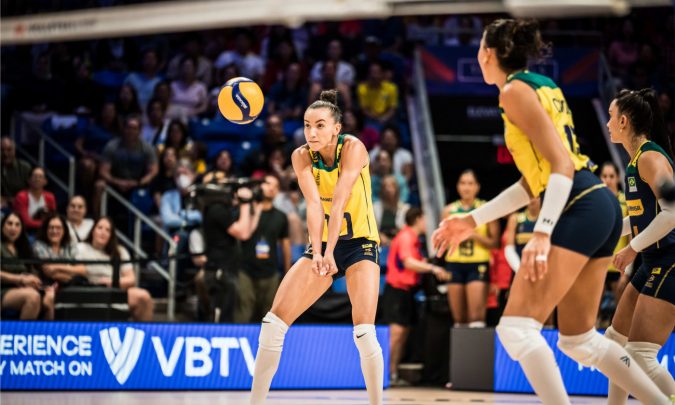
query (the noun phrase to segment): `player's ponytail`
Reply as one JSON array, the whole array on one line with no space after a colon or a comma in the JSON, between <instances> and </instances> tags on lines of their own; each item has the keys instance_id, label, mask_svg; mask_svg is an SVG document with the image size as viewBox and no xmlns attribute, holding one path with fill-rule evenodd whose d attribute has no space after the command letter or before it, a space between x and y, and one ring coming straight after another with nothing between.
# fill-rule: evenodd
<instances>
[{"instance_id":1,"label":"player's ponytail","mask_svg":"<svg viewBox=\"0 0 675 405\"><path fill-rule=\"evenodd\" d=\"M521 70L526 68L530 59L540 59L547 55L550 45L543 41L540 32L538 22L534 20L497 19L485 28L485 43L488 48L494 48L500 65L504 71L510 72Z\"/></svg>"},{"instance_id":2,"label":"player's ponytail","mask_svg":"<svg viewBox=\"0 0 675 405\"><path fill-rule=\"evenodd\" d=\"M662 112L658 104L658 100L657 93L652 88L645 88L637 91L625 90L621 90L615 98L619 113L627 116L636 135L644 135L664 149L671 159L675 159L673 152L673 145L675 142L673 135L668 133L663 116Z\"/></svg>"},{"instance_id":3,"label":"player's ponytail","mask_svg":"<svg viewBox=\"0 0 675 405\"><path fill-rule=\"evenodd\" d=\"M330 110L336 123L341 123L342 113L340 109L337 104L337 100L338 94L337 90L333 89L331 90L323 90L320 94L319 100L313 102L308 108L309 109L326 108Z\"/></svg>"}]
</instances>

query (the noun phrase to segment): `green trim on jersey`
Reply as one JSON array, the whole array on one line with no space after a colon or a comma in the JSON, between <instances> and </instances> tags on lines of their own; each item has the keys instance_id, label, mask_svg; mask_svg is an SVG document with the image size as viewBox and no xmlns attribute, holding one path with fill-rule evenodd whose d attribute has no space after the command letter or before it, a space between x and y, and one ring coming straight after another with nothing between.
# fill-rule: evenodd
<instances>
[{"instance_id":1,"label":"green trim on jersey","mask_svg":"<svg viewBox=\"0 0 675 405\"><path fill-rule=\"evenodd\" d=\"M525 70L513 73L508 76L506 82L508 83L514 80L519 80L524 82L529 85L536 90L542 87L546 87L554 89L558 88L557 84L552 80L549 77L534 73Z\"/></svg>"}]
</instances>

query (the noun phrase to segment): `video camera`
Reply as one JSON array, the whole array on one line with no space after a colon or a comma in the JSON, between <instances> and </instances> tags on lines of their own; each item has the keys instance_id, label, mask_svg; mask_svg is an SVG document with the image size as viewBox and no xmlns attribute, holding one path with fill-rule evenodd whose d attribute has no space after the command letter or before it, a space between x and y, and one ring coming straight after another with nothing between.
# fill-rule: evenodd
<instances>
[{"instance_id":1,"label":"video camera","mask_svg":"<svg viewBox=\"0 0 675 405\"><path fill-rule=\"evenodd\" d=\"M265 181L261 179L241 178L235 179L224 179L214 182L193 185L188 188L189 193L188 198L188 205L196 207L201 210L210 204L216 202L223 203L230 206L234 205L236 201L237 191L240 188L248 188L252 190L253 196L253 200L259 202L263 199L262 190L260 185Z\"/></svg>"}]
</instances>

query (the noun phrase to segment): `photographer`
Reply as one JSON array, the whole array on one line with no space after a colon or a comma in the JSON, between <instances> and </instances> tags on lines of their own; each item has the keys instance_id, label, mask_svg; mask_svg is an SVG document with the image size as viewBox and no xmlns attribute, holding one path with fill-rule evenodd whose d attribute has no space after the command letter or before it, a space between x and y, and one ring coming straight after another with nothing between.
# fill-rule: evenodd
<instances>
[{"instance_id":1,"label":"photographer","mask_svg":"<svg viewBox=\"0 0 675 405\"><path fill-rule=\"evenodd\" d=\"M274 175L266 175L261 186L262 196L260 220L251 237L242 244L242 261L238 278L239 301L235 313L235 323L247 323L261 319L271 308L279 283L279 264L277 250L278 245L282 246L283 266L284 274L291 267L291 251L288 226L288 219L284 213L272 205L274 198L278 195L280 187L280 180Z\"/></svg>"},{"instance_id":2,"label":"photographer","mask_svg":"<svg viewBox=\"0 0 675 405\"><path fill-rule=\"evenodd\" d=\"M204 202L203 229L204 239L206 243L205 250L206 257L205 272L203 283L209 294L211 307L210 316L217 323L231 323L234 317L234 313L237 303L237 280L240 263L240 251L239 242L250 238L257 226L261 211L261 207L257 203L253 204L253 194L250 188L240 187L237 191L237 200L233 199L229 192L220 193L216 198L210 197L208 202Z\"/></svg>"}]
</instances>

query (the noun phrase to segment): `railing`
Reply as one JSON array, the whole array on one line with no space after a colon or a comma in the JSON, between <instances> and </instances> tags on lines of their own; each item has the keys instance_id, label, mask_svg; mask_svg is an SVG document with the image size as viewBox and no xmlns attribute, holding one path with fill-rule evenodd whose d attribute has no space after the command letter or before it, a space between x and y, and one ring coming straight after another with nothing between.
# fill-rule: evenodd
<instances>
[{"instance_id":1,"label":"railing","mask_svg":"<svg viewBox=\"0 0 675 405\"><path fill-rule=\"evenodd\" d=\"M170 235L169 235L151 219L131 204L127 200L111 187L106 186L102 195L100 211L102 215L107 215L108 199L109 195L128 210L130 214L134 214L133 237L133 241L129 239L123 232L117 232L117 236L141 258L146 259L148 257L141 247L142 233L142 227L143 223L150 227L159 237L166 241L169 247L168 254L170 258L168 272L155 261L150 261L147 265L158 272L168 282L168 290L167 317L169 321L173 321L175 316L176 266L176 261L174 257L177 249L177 244ZM140 275L140 269L137 263L135 265L136 276L138 281Z\"/></svg>"},{"instance_id":2,"label":"railing","mask_svg":"<svg viewBox=\"0 0 675 405\"><path fill-rule=\"evenodd\" d=\"M19 113L15 113L12 118L12 135L14 136L17 132L16 126L18 122L29 127L33 131L39 135L38 146L38 157L37 159L24 149L17 142L17 151L34 165L38 165L44 168L47 176L50 180L68 194L69 198L73 196L75 192L75 175L76 165L75 158L56 141L51 137L35 124L21 119ZM51 145L54 149L68 160L68 178L67 183L46 168L45 155L46 144Z\"/></svg>"},{"instance_id":3,"label":"railing","mask_svg":"<svg viewBox=\"0 0 675 405\"><path fill-rule=\"evenodd\" d=\"M414 93L407 98L407 104L416 172L420 191L420 197L426 220L427 228L427 245L429 253L434 251L431 240L431 234L437 227L445 201L445 194L435 138L429 109L425 78L419 48L414 53L413 85Z\"/></svg>"},{"instance_id":4,"label":"railing","mask_svg":"<svg viewBox=\"0 0 675 405\"><path fill-rule=\"evenodd\" d=\"M41 128L22 119L19 114L14 114L12 122L12 135L17 136L17 125L26 125L39 136L38 143L38 158L34 157L17 143L17 151L33 164L43 167L48 178L59 187L68 193L69 197L75 194L75 158L56 141L43 132ZM175 256L177 244L162 228L132 205L123 197L113 189L106 186L101 203L101 213L106 214L107 208L108 196L112 196L134 216L133 240L129 239L123 232L116 230L116 234L125 246L133 251L136 256L142 259L148 259L148 254L141 248L142 232L142 225L146 224L169 244L169 257ZM147 265L168 281L167 314L167 319L172 322L175 318L176 261L173 257L169 262L168 271L155 261L150 261ZM69 165L69 178L67 184L45 166L45 151L47 143L68 159ZM139 265L135 263L136 279L140 282L140 270Z\"/></svg>"}]
</instances>

